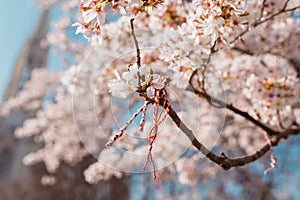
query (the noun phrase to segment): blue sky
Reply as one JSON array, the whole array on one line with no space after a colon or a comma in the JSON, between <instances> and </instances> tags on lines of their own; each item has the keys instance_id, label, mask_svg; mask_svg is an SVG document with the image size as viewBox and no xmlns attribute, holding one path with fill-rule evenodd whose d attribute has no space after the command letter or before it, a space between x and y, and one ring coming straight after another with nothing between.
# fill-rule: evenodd
<instances>
[{"instance_id":1,"label":"blue sky","mask_svg":"<svg viewBox=\"0 0 300 200\"><path fill-rule=\"evenodd\" d=\"M39 8L35 5L33 0L22 0L17 2L13 1L5 1L1 2L0 15L1 22L0 41L1 39L0 46L0 99L2 99L3 94L5 90L10 79L10 75L13 69L15 61L22 46L26 40L31 34L36 23L39 15Z\"/></svg>"}]
</instances>

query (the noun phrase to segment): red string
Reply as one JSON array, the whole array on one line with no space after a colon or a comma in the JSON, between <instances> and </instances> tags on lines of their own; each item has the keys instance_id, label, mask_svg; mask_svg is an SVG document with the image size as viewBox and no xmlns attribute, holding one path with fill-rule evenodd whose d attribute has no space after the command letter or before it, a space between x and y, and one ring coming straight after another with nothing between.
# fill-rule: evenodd
<instances>
[{"instance_id":1,"label":"red string","mask_svg":"<svg viewBox=\"0 0 300 200\"><path fill-rule=\"evenodd\" d=\"M168 114L169 110L169 103L168 99L167 92L166 90L159 90L157 89L155 93L155 96L153 106L153 126L150 131L149 133L148 140L148 153L147 158L143 167L143 170L145 170L150 160L153 171L153 178L155 181L156 177L156 171L155 164L153 159L152 152L153 144L157 136L158 127L166 118ZM158 116L159 97L160 98L161 91L165 92L164 93L164 99L163 108L165 108L165 114L163 115L164 112L163 109L161 111Z\"/></svg>"}]
</instances>

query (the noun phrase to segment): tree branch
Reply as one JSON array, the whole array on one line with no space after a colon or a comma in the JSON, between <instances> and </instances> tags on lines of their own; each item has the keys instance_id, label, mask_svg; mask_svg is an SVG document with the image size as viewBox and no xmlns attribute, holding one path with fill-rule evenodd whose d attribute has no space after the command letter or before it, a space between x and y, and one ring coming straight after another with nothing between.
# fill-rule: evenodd
<instances>
[{"instance_id":1,"label":"tree branch","mask_svg":"<svg viewBox=\"0 0 300 200\"><path fill-rule=\"evenodd\" d=\"M227 157L224 152L221 152L220 156L216 155L216 154L209 150L199 141L197 139L192 132L179 117L175 111L173 110L171 106L169 106L169 115L174 122L181 131L185 133L185 135L189 138L193 145L195 147L208 158L212 161L216 163L221 167L226 170L231 169L229 168L235 167L242 166L255 161L262 157L264 155L270 150L271 146L267 143L264 145L254 153L252 154L240 157L232 158ZM295 134L300 134L300 129L299 127L295 129L289 129L286 131L282 133L277 132L277 135L272 136L270 140L271 140L271 142L272 146L276 146L282 138L286 138L290 135Z\"/></svg>"},{"instance_id":2,"label":"tree branch","mask_svg":"<svg viewBox=\"0 0 300 200\"><path fill-rule=\"evenodd\" d=\"M286 9L287 5L289 1L290 0L287 0L282 8L282 9L266 18L262 20L261 20L264 8L264 5L261 12L261 16L259 20L254 22L251 24L254 28L268 21L273 19L275 17L283 13L290 12L294 11L300 8L300 5L292 8ZM250 28L248 24L248 27L242 32L231 41L228 43L230 44L234 43L237 40L242 39L240 38L246 34L246 33L250 31Z\"/></svg>"},{"instance_id":3,"label":"tree branch","mask_svg":"<svg viewBox=\"0 0 300 200\"><path fill-rule=\"evenodd\" d=\"M254 124L259 127L266 131L269 135L276 135L277 133L278 132L274 130L266 126L266 125L259 121L255 119L250 115L246 112L239 109L231 104L228 104L219 99L216 98L211 96L205 92L200 91L192 87L191 84L190 85L186 90L194 93L198 96L201 96L205 98L212 106L220 108L226 108L231 111L240 116L241 116Z\"/></svg>"},{"instance_id":4,"label":"tree branch","mask_svg":"<svg viewBox=\"0 0 300 200\"><path fill-rule=\"evenodd\" d=\"M245 165L255 161L259 159L269 151L271 147L277 145L281 139L287 139L289 135L295 135L300 134L300 127L298 126L288 129L283 132L275 132L273 136L270 136L271 146L267 143L265 144L259 149L255 152L249 155L234 158L230 158L226 156L224 152L221 152L219 156L214 153L206 148L194 135L192 130L187 127L187 126L180 118L171 106L170 104L164 104L164 98L160 98L159 103L164 108L169 110L168 115L182 132L188 137L194 147L195 147L210 160L217 164L225 170L229 170L231 168ZM146 94L140 93L140 95L144 97L149 103L154 103L154 99L147 96Z\"/></svg>"},{"instance_id":5,"label":"tree branch","mask_svg":"<svg viewBox=\"0 0 300 200\"><path fill-rule=\"evenodd\" d=\"M276 13L273 14L263 20L261 20L253 24L254 28L255 27L268 21L273 19L275 17L283 13L290 12L294 11L300 8L300 5L292 8L286 9L287 5L289 1L290 0L287 0L284 5L282 9Z\"/></svg>"},{"instance_id":6,"label":"tree branch","mask_svg":"<svg viewBox=\"0 0 300 200\"><path fill-rule=\"evenodd\" d=\"M243 49L239 47L232 47L232 50L234 50L241 53L241 54L245 54L251 56L257 56L265 54L269 54L285 59L293 68L297 74L297 77L300 78L300 64L298 60L294 58L290 57L287 56L289 55L285 55L275 52L274 53L271 49L266 51L257 53L251 52L251 51L247 49Z\"/></svg>"}]
</instances>

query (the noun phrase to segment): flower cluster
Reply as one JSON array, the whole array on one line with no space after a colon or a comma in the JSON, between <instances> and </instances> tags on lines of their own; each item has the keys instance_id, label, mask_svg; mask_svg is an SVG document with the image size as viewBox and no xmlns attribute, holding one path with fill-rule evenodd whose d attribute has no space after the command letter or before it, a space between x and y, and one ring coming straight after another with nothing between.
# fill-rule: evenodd
<instances>
[{"instance_id":1,"label":"flower cluster","mask_svg":"<svg viewBox=\"0 0 300 200\"><path fill-rule=\"evenodd\" d=\"M263 68L258 72L251 73L247 78L243 92L246 97L250 99L251 102L253 102L253 108L264 123L268 121L273 125L278 125L283 122L280 116L286 114L290 114L292 105L299 99L299 91L294 89L299 85L299 80L294 72L288 72L288 66L285 65L281 67L271 68L267 69Z\"/></svg>"},{"instance_id":2,"label":"flower cluster","mask_svg":"<svg viewBox=\"0 0 300 200\"><path fill-rule=\"evenodd\" d=\"M172 83L178 87L182 89L186 88L187 84L188 84L189 78L194 69L200 69L202 62L209 54L209 50L201 47L201 46L195 44L193 38L189 37L187 31L183 25L178 31L172 30L165 30L164 38L159 49L160 53L159 58L165 62L168 63L168 67L173 71L172 79Z\"/></svg>"},{"instance_id":3,"label":"flower cluster","mask_svg":"<svg viewBox=\"0 0 300 200\"><path fill-rule=\"evenodd\" d=\"M225 42L227 42L230 31L231 32L238 27L242 28L246 25L250 24L253 19L257 19L259 17L257 7L253 6L249 11L245 10L250 8L245 1L238 0L232 1L233 0L219 1L212 0L208 1L203 0L199 1L194 0L193 3L196 7L195 14L191 18L190 22L195 28L195 35L198 39L197 40L201 43L205 41L209 42L211 46L219 39Z\"/></svg>"},{"instance_id":4,"label":"flower cluster","mask_svg":"<svg viewBox=\"0 0 300 200\"><path fill-rule=\"evenodd\" d=\"M125 98L132 93L138 91L147 91L149 94L149 96L153 96L153 93L152 88L161 89L165 86L160 82L160 76L157 74L153 74L152 70L143 64L140 68L137 64L135 64L130 66L129 67L128 71L123 73L122 78L116 70L115 73L116 78L108 82L109 91L113 96L121 98Z\"/></svg>"},{"instance_id":5,"label":"flower cluster","mask_svg":"<svg viewBox=\"0 0 300 200\"><path fill-rule=\"evenodd\" d=\"M93 40L101 44L102 40L102 36L101 32L102 26L105 22L106 14L106 6L110 4L113 11L116 11L116 8L120 10L121 14L128 15L131 17L137 16L136 15L141 12L146 12L150 8L155 7L161 3L162 3L162 0L145 0L147 1L141 0L127 0L113 1L107 0L103 1L99 0L81 0L80 11L82 13L83 23L76 22L72 25L77 27L76 34L81 33L89 40Z\"/></svg>"},{"instance_id":6,"label":"flower cluster","mask_svg":"<svg viewBox=\"0 0 300 200\"><path fill-rule=\"evenodd\" d=\"M138 13L147 11L150 7L150 9L154 7L155 7L163 2L162 0L123 0L119 1L114 1L113 4L114 7L119 7L120 10L122 14L127 14L133 16L137 15Z\"/></svg>"},{"instance_id":7,"label":"flower cluster","mask_svg":"<svg viewBox=\"0 0 300 200\"><path fill-rule=\"evenodd\" d=\"M299 97L299 91L294 88L299 88L299 78L290 64L283 59L269 54L258 57L248 55L228 54L224 53L218 53L212 63L214 65L220 70L224 89L227 93L227 100L237 106L245 110L246 110L258 119L265 123L269 123L274 126L279 125L279 121L285 118L291 118L291 108ZM241 84L235 85L237 80ZM218 60L224 60L220 63ZM240 95L241 91L243 95Z\"/></svg>"},{"instance_id":8,"label":"flower cluster","mask_svg":"<svg viewBox=\"0 0 300 200\"><path fill-rule=\"evenodd\" d=\"M247 93L248 95L250 92L254 102L259 99L262 100L261 105L267 108L271 108L280 109L287 105L292 105L296 101L297 94L296 96L297 91L294 90L294 85L297 80L295 76L288 75L288 76L277 78L271 70L269 70L269 77L260 77L254 74L250 74L250 75L246 83L247 86L252 86Z\"/></svg>"},{"instance_id":9,"label":"flower cluster","mask_svg":"<svg viewBox=\"0 0 300 200\"><path fill-rule=\"evenodd\" d=\"M163 4L163 6L160 6L153 10L149 11L150 16L149 19L149 27L171 28L173 28L177 26L179 26L186 21L188 11L187 9L189 6L189 4L184 4L184 2L183 1L165 0Z\"/></svg>"},{"instance_id":10,"label":"flower cluster","mask_svg":"<svg viewBox=\"0 0 300 200\"><path fill-rule=\"evenodd\" d=\"M105 17L104 8L108 1L101 2L98 0L82 0L82 3L80 7L80 12L82 12L83 22L84 23L81 23L77 22L73 24L73 26L77 26L76 34L81 33L89 40L97 40L100 44L102 39L101 36L101 27L100 27L105 21Z\"/></svg>"},{"instance_id":11,"label":"flower cluster","mask_svg":"<svg viewBox=\"0 0 300 200\"><path fill-rule=\"evenodd\" d=\"M170 68L174 71L173 79L173 83L181 88L185 88L187 84L192 71L200 68L208 58L215 43L219 41L229 42L247 28L247 27L253 20L258 18L258 5L252 2L238 1L194 1L186 6L190 10L179 13L175 11L183 10L184 6L180 4L173 5L174 12L168 8L165 12L170 12L178 18L183 19L179 24L177 20L173 20L173 25L171 29L165 31L163 41L161 45L159 58L168 63ZM218 50L223 43L218 43L214 48ZM154 16L149 19L157 18L154 10ZM170 22L167 26L171 26Z\"/></svg>"}]
</instances>

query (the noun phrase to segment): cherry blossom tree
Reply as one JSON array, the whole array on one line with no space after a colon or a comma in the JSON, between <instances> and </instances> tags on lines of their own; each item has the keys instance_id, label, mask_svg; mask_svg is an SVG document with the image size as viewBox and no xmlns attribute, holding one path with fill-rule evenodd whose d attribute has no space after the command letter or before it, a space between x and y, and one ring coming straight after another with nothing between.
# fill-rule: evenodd
<instances>
[{"instance_id":1,"label":"cherry blossom tree","mask_svg":"<svg viewBox=\"0 0 300 200\"><path fill-rule=\"evenodd\" d=\"M41 6L48 7L54 4L59 4L65 13L79 9L76 17L66 17L55 25L54 32L49 34L43 45L55 44L58 50L68 52L77 60L76 64L48 79L42 78L46 72L38 70L19 95L2 105L1 114L5 115L14 109L21 107L36 112L35 117L26 121L14 134L18 137L34 136L35 140L44 143L42 148L27 155L23 160L27 166L43 161L49 174L55 174L62 161L74 165L90 154L99 160L84 171L86 181L92 184L115 177L119 178L134 173L151 172L155 182L160 183L172 180L176 173L179 183L191 185L207 181L213 176L223 177L211 187L211 195L225 190L222 184L233 177L243 177L258 185L263 185L262 177L278 165L277 156L274 150L278 144L300 133L300 73L299 40L300 32L298 15L300 4L297 0L212 0L184 1L170 0L120 1L81 0L80 4L76 1L40 1ZM66 37L65 32L71 26L76 28L75 34L82 34L89 42L75 41ZM41 108L44 97L44 92L52 89L55 84L55 96L53 102ZM260 176L245 168L239 167L253 163L262 163ZM256 195L262 195L269 187L261 187ZM187 198L189 194L183 193L180 198ZM235 174L225 171L233 168ZM117 20L110 20L113 15ZM248 190L244 184L243 190Z\"/></svg>"}]
</instances>

